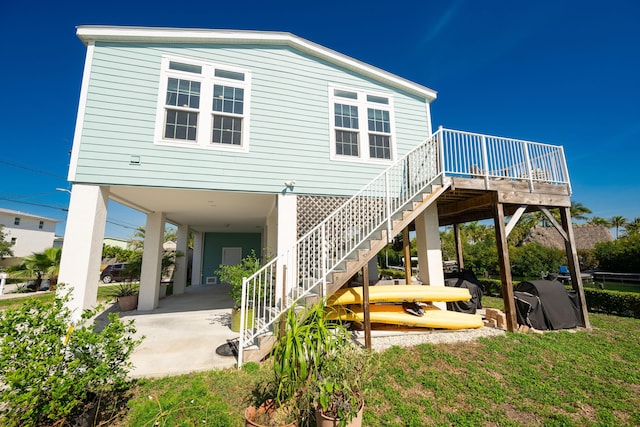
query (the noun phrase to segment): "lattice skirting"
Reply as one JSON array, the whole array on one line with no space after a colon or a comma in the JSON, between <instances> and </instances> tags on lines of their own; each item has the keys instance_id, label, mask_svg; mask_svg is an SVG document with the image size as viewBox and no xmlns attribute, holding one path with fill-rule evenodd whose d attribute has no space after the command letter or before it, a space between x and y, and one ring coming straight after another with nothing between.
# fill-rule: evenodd
<instances>
[{"instance_id":1,"label":"lattice skirting","mask_svg":"<svg viewBox=\"0 0 640 427\"><path fill-rule=\"evenodd\" d=\"M334 211L348 199L347 197L333 196L309 196L301 195L297 197L297 205L298 209L297 216L297 225L298 239L325 219L328 215Z\"/></svg>"}]
</instances>

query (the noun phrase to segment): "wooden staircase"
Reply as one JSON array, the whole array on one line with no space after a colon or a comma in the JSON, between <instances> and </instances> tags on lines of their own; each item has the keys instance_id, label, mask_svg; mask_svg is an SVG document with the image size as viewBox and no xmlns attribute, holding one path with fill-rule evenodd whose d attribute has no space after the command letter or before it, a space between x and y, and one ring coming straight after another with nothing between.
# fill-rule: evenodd
<instances>
[{"instance_id":1,"label":"wooden staircase","mask_svg":"<svg viewBox=\"0 0 640 427\"><path fill-rule=\"evenodd\" d=\"M422 193L413 200L400 212L392 217L392 221L391 233L387 236L388 232L385 227L379 227L379 230L356 251L354 259L349 259L343 262L333 273L333 279L327 287L327 296L329 296L342 287L352 277L357 273L389 243L394 237L398 235L423 212L429 206L436 201L441 194L450 186L450 181L442 185L435 185L431 186L431 192L426 192Z\"/></svg>"},{"instance_id":2,"label":"wooden staircase","mask_svg":"<svg viewBox=\"0 0 640 427\"><path fill-rule=\"evenodd\" d=\"M389 241L399 234L423 212L428 207L437 200L439 196L447 190L451 184L451 180L445 180L445 184L430 185L430 192L425 191L414 198L399 212L393 216L391 222L392 226L390 236L386 227L382 225L364 242L352 252L351 256L339 264L333 271L328 279L326 291L326 297L330 296L342 287L387 245ZM246 348L242 353L243 362L257 362L262 360L268 355L276 341L274 330L270 331L258 337L254 346ZM298 305L304 306L317 301L317 298L309 297L299 300Z\"/></svg>"}]
</instances>

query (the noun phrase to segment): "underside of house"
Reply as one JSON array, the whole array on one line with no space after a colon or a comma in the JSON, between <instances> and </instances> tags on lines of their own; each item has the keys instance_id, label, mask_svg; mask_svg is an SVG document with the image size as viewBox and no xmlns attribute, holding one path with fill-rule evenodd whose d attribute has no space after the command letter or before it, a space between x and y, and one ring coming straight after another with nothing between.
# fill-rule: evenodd
<instances>
[{"instance_id":1,"label":"underside of house","mask_svg":"<svg viewBox=\"0 0 640 427\"><path fill-rule=\"evenodd\" d=\"M259 359L267 352L278 318L290 308L328 297L359 273L367 288L378 252L396 236L416 230L419 280L424 286L445 286L439 227L489 219L494 220L508 330L517 330L506 237L523 213L541 209L563 237L573 284L582 306L582 326L589 326L570 217L570 183L563 147L446 129L431 132L430 105L436 92L286 33L276 33L106 27L91 27L78 30L88 49L69 177L73 184L59 280L74 287L70 307L78 312L95 304L101 251L109 199L147 214L138 311L152 311L159 303L163 235L166 222L177 226L176 251L187 254L189 232L194 235L193 262L189 267L185 256L177 257L173 280L173 294L183 294L187 285L216 284L219 265L233 265L253 250L263 259L263 268L243 281L238 362ZM214 96L200 103L200 87ZM561 224L549 212L549 208L560 208ZM461 247L458 243L458 266L464 267Z\"/></svg>"}]
</instances>

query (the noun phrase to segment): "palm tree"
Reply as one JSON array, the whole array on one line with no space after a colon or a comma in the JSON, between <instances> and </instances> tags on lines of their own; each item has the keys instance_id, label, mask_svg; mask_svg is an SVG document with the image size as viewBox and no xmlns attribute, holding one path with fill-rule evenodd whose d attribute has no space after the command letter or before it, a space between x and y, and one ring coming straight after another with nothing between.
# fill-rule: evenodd
<instances>
[{"instance_id":1,"label":"palm tree","mask_svg":"<svg viewBox=\"0 0 640 427\"><path fill-rule=\"evenodd\" d=\"M607 219L602 217L595 216L588 219L587 223L593 225L602 225L608 228L609 228L613 225L611 225L611 221Z\"/></svg>"},{"instance_id":2,"label":"palm tree","mask_svg":"<svg viewBox=\"0 0 640 427\"><path fill-rule=\"evenodd\" d=\"M144 241L146 233L146 226L140 226L135 229L134 233L129 239L129 244L132 250L143 249L144 245ZM166 227L164 234L163 242L172 241L176 241L177 237L177 229L173 227ZM192 239L193 233L192 235L191 231L189 237L192 244Z\"/></svg>"},{"instance_id":3,"label":"palm tree","mask_svg":"<svg viewBox=\"0 0 640 427\"><path fill-rule=\"evenodd\" d=\"M50 290L55 290L59 273L62 247L52 247L46 249L42 252L34 253L24 258L22 263L7 269L11 273L12 277L27 279L35 278L35 290L39 291L43 278L49 278L50 282Z\"/></svg>"},{"instance_id":4,"label":"palm tree","mask_svg":"<svg viewBox=\"0 0 640 427\"><path fill-rule=\"evenodd\" d=\"M625 231L627 236L634 234L640 233L640 217L636 217L631 221L626 223L625 226Z\"/></svg>"},{"instance_id":5,"label":"palm tree","mask_svg":"<svg viewBox=\"0 0 640 427\"><path fill-rule=\"evenodd\" d=\"M592 211L581 203L572 201L571 203L570 212L572 219L577 220L586 220L588 219L586 215L592 213Z\"/></svg>"},{"instance_id":6,"label":"palm tree","mask_svg":"<svg viewBox=\"0 0 640 427\"><path fill-rule=\"evenodd\" d=\"M610 219L611 226L612 225L616 230L616 240L618 239L619 235L619 229L620 227L624 227L627 223L627 219L625 217L621 216L615 216Z\"/></svg>"}]
</instances>

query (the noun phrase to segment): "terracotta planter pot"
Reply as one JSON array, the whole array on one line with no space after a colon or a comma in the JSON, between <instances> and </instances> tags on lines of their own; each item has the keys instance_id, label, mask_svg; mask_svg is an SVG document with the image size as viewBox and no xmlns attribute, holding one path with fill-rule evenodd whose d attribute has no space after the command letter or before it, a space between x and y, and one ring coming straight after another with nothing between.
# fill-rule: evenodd
<instances>
[{"instance_id":1,"label":"terracotta planter pot","mask_svg":"<svg viewBox=\"0 0 640 427\"><path fill-rule=\"evenodd\" d=\"M116 299L118 299L118 303L120 307L120 311L124 312L125 311L131 311L137 309L138 299L138 295L128 295L126 296L121 296Z\"/></svg>"},{"instance_id":2,"label":"terracotta planter pot","mask_svg":"<svg viewBox=\"0 0 640 427\"><path fill-rule=\"evenodd\" d=\"M240 332L240 309L233 308L231 314L231 330L234 332ZM245 328L252 328L254 325L253 312L252 308L246 311L245 322Z\"/></svg>"},{"instance_id":3,"label":"terracotta planter pot","mask_svg":"<svg viewBox=\"0 0 640 427\"><path fill-rule=\"evenodd\" d=\"M270 401L268 401L261 405L257 408L253 406L248 407L244 412L245 422L245 427L266 427L265 425L255 422L256 417L265 414L269 414L274 411L272 406L270 406ZM285 423L279 427L295 427L298 422L294 421L286 425Z\"/></svg>"},{"instance_id":4,"label":"terracotta planter pot","mask_svg":"<svg viewBox=\"0 0 640 427\"><path fill-rule=\"evenodd\" d=\"M316 412L316 427L335 427L339 425L340 419L324 414L321 410L317 409ZM345 427L362 427L362 418L363 414L364 402L363 401L357 414Z\"/></svg>"}]
</instances>

